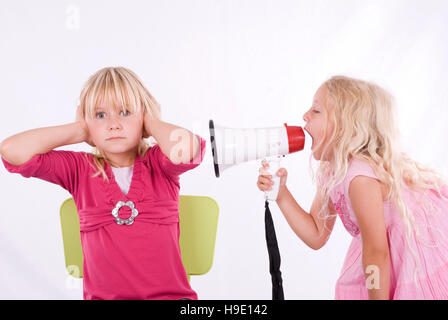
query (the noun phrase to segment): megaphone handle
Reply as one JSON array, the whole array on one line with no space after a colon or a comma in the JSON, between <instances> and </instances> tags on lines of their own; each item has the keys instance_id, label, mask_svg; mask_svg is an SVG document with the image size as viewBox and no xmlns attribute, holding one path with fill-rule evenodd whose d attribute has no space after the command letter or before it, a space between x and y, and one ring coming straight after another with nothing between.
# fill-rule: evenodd
<instances>
[{"instance_id":1,"label":"megaphone handle","mask_svg":"<svg viewBox=\"0 0 448 320\"><path fill-rule=\"evenodd\" d=\"M280 183L280 179L281 178L276 175L277 172L280 168L281 160L281 156L275 156L277 157L273 157L265 159L264 159L269 165L268 171L272 177L272 180L274 183L271 190L267 191L264 192L265 198L265 200L274 201L276 201L278 196Z\"/></svg>"}]
</instances>

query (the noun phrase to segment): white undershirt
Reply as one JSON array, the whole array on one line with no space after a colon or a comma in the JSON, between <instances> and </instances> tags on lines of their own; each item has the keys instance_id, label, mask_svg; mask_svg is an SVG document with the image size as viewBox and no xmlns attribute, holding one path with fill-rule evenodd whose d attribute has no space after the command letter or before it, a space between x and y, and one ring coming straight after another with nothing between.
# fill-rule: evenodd
<instances>
[{"instance_id":1,"label":"white undershirt","mask_svg":"<svg viewBox=\"0 0 448 320\"><path fill-rule=\"evenodd\" d=\"M127 195L128 192L131 184L133 172L133 166L129 166L131 167L120 167L122 168L111 167L116 181L124 195Z\"/></svg>"}]
</instances>

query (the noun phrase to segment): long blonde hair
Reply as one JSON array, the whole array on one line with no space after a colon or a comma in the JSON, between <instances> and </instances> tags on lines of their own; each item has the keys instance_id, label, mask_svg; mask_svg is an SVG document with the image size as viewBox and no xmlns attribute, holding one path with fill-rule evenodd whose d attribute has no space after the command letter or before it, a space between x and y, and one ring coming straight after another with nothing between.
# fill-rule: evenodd
<instances>
[{"instance_id":1,"label":"long blonde hair","mask_svg":"<svg viewBox=\"0 0 448 320\"><path fill-rule=\"evenodd\" d=\"M349 161L354 158L368 161L377 176L387 188L387 200L391 200L399 212L406 229L406 239L415 259L419 260L417 255L411 247L411 239L414 230L418 234L413 213L406 205L402 197L402 190L405 185L412 191L418 192L435 190L441 198L448 200L442 193L440 188L447 183L447 179L431 168L424 166L413 160L405 153L400 151L399 134L395 120L395 103L393 97L385 90L376 84L343 76L334 76L324 83L326 90L326 105L332 105L324 112L327 119L334 125L334 129L330 134L322 153L327 161L320 161L316 174L316 179L319 185L318 195L324 204L329 204L330 194L335 187L344 180L348 170ZM334 217L329 211L327 205L323 205L318 215L322 220Z\"/></svg>"},{"instance_id":2,"label":"long blonde hair","mask_svg":"<svg viewBox=\"0 0 448 320\"><path fill-rule=\"evenodd\" d=\"M100 103L104 103L112 105L116 111L126 111L126 109L132 113L143 112L144 110L157 119L161 119L161 112L159 104L135 73L128 69L123 67L107 67L97 71L86 81L80 94L80 115L83 119L88 115L93 118ZM95 177L101 174L105 180L109 180L103 167L105 162L110 164L104 152L94 147L93 154L93 160L97 170L93 177ZM145 153L150 146L156 143L155 139L151 137L151 145L142 137L139 143L137 153L141 156Z\"/></svg>"}]
</instances>

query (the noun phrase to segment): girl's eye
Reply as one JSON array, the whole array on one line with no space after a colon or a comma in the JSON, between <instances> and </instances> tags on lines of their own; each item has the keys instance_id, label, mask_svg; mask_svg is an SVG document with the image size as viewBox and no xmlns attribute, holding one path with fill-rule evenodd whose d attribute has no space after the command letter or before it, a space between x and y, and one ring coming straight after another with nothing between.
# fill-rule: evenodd
<instances>
[{"instance_id":1,"label":"girl's eye","mask_svg":"<svg viewBox=\"0 0 448 320\"><path fill-rule=\"evenodd\" d=\"M96 113L95 117L99 119L101 119L105 117L105 113L103 112L100 112Z\"/></svg>"},{"instance_id":2,"label":"girl's eye","mask_svg":"<svg viewBox=\"0 0 448 320\"><path fill-rule=\"evenodd\" d=\"M121 111L120 114L120 115L127 116L131 115L131 114L127 109L125 112Z\"/></svg>"},{"instance_id":3,"label":"girl's eye","mask_svg":"<svg viewBox=\"0 0 448 320\"><path fill-rule=\"evenodd\" d=\"M317 110L313 110L314 113L321 113Z\"/></svg>"}]
</instances>

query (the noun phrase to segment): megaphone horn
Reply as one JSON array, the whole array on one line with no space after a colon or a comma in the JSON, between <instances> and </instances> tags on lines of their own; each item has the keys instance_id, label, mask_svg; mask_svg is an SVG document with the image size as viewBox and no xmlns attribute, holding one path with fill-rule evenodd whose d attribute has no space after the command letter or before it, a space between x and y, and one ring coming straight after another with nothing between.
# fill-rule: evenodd
<instances>
[{"instance_id":1,"label":"megaphone horn","mask_svg":"<svg viewBox=\"0 0 448 320\"><path fill-rule=\"evenodd\" d=\"M285 123L283 127L257 128L249 129L215 126L213 120L209 121L210 136L215 174L217 178L224 170L239 163L275 156L279 156L303 150L305 141L305 135L303 129L297 126L289 126Z\"/></svg>"}]
</instances>

